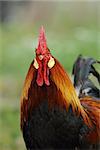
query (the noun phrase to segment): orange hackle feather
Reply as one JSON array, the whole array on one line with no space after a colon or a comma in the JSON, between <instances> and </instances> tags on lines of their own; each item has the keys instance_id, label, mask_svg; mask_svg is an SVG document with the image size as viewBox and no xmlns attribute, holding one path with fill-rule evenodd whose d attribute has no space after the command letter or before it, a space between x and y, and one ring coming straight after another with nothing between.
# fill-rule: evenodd
<instances>
[{"instance_id":1,"label":"orange hackle feather","mask_svg":"<svg viewBox=\"0 0 100 150\"><path fill-rule=\"evenodd\" d=\"M28 113L27 115L27 109L26 111L27 107L28 95L29 89L30 87L34 76L35 68L33 68L33 62L32 62L28 71L24 84L21 97L21 107L20 105L21 109L21 129L23 126L23 122L27 120L25 119L29 117L27 117Z\"/></svg>"},{"instance_id":2,"label":"orange hackle feather","mask_svg":"<svg viewBox=\"0 0 100 150\"><path fill-rule=\"evenodd\" d=\"M28 91L30 87L32 80L34 76L34 72L35 68L33 68L33 62L32 62L28 71L24 84L21 98L21 103L23 100L24 99L28 99Z\"/></svg>"},{"instance_id":3,"label":"orange hackle feather","mask_svg":"<svg viewBox=\"0 0 100 150\"><path fill-rule=\"evenodd\" d=\"M90 127L92 126L91 122L87 114L83 108L78 97L77 96L76 92L72 83L68 75L58 61L56 59L56 63L55 65L51 70L52 77L51 75L52 82L53 80L56 85L59 93L60 91L62 94L62 99L60 99L60 101L63 100L64 104L66 108L67 111L70 105L71 107L72 105L73 112L79 116L80 115L82 116L85 123Z\"/></svg>"}]
</instances>

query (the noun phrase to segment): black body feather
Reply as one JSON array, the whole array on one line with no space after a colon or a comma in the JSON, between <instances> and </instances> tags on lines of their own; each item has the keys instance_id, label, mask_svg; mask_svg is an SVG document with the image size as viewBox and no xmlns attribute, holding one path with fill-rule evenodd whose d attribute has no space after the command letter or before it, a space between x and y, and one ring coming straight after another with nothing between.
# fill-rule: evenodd
<instances>
[{"instance_id":1,"label":"black body feather","mask_svg":"<svg viewBox=\"0 0 100 150\"><path fill-rule=\"evenodd\" d=\"M84 140L84 135L88 133L89 131L88 127L84 124L81 117L75 117L77 116L73 114L71 107L67 113L65 109L58 108L60 107L55 107L51 109L49 109L48 105L47 100L45 101L39 105L39 107L33 110L31 115L26 123L24 123L23 132L23 136L28 150L35 150L39 149L48 150L66 150L64 149L68 150L83 149L89 149L90 147Z\"/></svg>"}]
</instances>

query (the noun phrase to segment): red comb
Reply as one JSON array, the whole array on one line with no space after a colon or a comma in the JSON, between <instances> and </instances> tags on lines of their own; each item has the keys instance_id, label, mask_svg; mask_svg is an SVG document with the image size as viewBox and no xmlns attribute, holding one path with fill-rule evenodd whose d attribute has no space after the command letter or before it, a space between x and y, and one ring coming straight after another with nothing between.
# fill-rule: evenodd
<instances>
[{"instance_id":1,"label":"red comb","mask_svg":"<svg viewBox=\"0 0 100 150\"><path fill-rule=\"evenodd\" d=\"M40 29L39 37L38 42L38 46L36 52L37 54L41 54L46 52L47 47L46 40L45 31L43 27L43 25Z\"/></svg>"}]
</instances>

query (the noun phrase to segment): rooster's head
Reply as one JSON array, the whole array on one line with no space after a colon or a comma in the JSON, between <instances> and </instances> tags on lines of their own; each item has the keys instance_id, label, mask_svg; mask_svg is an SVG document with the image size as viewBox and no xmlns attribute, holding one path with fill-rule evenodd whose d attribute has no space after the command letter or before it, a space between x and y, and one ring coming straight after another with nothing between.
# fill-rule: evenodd
<instances>
[{"instance_id":1,"label":"rooster's head","mask_svg":"<svg viewBox=\"0 0 100 150\"><path fill-rule=\"evenodd\" d=\"M55 61L50 52L47 46L45 32L43 27L41 27L38 41L38 46L36 50L36 58L34 60L34 66L37 70L37 78L36 83L37 81L38 86L42 86L43 84L50 85L49 77L50 69L55 65Z\"/></svg>"}]
</instances>

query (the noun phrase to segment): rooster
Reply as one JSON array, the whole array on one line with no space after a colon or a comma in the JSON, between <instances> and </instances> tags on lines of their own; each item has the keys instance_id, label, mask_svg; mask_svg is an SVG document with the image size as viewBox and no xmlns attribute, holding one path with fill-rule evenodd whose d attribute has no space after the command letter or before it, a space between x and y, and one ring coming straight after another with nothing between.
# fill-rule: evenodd
<instances>
[{"instance_id":1,"label":"rooster","mask_svg":"<svg viewBox=\"0 0 100 150\"><path fill-rule=\"evenodd\" d=\"M99 125L100 105L99 101L97 102L88 97L89 98L79 100L76 93L72 83L68 75L63 68L59 62L51 54L49 48L48 50L45 34L43 27L41 27L39 36L38 45L36 49L36 56L32 62L29 69L27 74L22 92L21 101L21 128L23 136L26 146L27 150L43 149L50 150L60 150L67 149L65 150L74 149L80 149L91 148L91 146L99 141Z\"/></svg>"},{"instance_id":2,"label":"rooster","mask_svg":"<svg viewBox=\"0 0 100 150\"><path fill-rule=\"evenodd\" d=\"M73 66L72 74L74 75L74 86L75 88L78 92L79 97L90 96L95 98L96 99L100 99L100 89L94 85L94 84L90 78L89 80L89 75L91 74L95 77L96 77L97 80L99 85L100 85L100 75L93 65L93 64L98 63L100 63L100 62L92 58L85 58L81 56L83 55L79 55L75 62Z\"/></svg>"}]
</instances>

